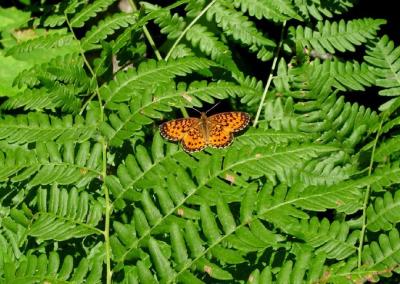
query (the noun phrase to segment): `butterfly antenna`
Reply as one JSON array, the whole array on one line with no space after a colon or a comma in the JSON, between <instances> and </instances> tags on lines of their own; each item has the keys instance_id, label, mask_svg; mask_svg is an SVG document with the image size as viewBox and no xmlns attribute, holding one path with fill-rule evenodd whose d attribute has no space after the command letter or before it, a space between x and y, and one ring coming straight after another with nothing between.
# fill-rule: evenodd
<instances>
[{"instance_id":1,"label":"butterfly antenna","mask_svg":"<svg viewBox=\"0 0 400 284\"><path fill-rule=\"evenodd\" d=\"M195 108L193 107L190 108L192 109L199 113L200 115L201 113L201 112Z\"/></svg>"},{"instance_id":2,"label":"butterfly antenna","mask_svg":"<svg viewBox=\"0 0 400 284\"><path fill-rule=\"evenodd\" d=\"M209 109L206 111L206 114L212 110L220 104L220 102L217 103Z\"/></svg>"}]
</instances>

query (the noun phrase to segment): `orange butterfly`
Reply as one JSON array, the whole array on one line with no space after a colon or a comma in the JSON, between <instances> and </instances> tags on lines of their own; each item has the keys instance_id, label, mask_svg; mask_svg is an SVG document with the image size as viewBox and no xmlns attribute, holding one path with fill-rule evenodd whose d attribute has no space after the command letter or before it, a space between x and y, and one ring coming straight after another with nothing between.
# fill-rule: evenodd
<instances>
[{"instance_id":1,"label":"orange butterfly","mask_svg":"<svg viewBox=\"0 0 400 284\"><path fill-rule=\"evenodd\" d=\"M193 117L177 119L166 122L160 125L160 132L163 138L173 141L181 141L183 149L187 152L194 152L202 150L207 146L210 146L214 148L223 148L229 146L233 141L233 133L244 129L250 121L250 115L244 112L224 112L207 117L203 111L200 118L195 118Z\"/></svg>"}]
</instances>

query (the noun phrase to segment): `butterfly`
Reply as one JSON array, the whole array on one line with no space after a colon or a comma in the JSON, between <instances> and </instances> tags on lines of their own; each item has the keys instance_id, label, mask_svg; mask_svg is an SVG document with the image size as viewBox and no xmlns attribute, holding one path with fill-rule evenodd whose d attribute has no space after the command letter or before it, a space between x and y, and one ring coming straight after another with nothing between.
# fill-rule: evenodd
<instances>
[{"instance_id":1,"label":"butterfly","mask_svg":"<svg viewBox=\"0 0 400 284\"><path fill-rule=\"evenodd\" d=\"M242 112L226 112L220 113L207 117L203 111L200 118L189 117L168 121L160 125L160 133L165 139L173 141L180 141L182 146L185 151L190 153L200 151L208 146L215 148L223 148L229 146L233 141L233 133L244 129L250 121L250 117L248 113Z\"/></svg>"}]
</instances>

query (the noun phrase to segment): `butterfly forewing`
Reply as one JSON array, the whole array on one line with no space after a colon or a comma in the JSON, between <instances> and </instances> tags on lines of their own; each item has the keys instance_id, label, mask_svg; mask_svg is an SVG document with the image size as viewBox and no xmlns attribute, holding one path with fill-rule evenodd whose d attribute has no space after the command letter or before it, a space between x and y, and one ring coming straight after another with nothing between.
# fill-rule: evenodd
<instances>
[{"instance_id":1,"label":"butterfly forewing","mask_svg":"<svg viewBox=\"0 0 400 284\"><path fill-rule=\"evenodd\" d=\"M224 113L220 113L210 116L208 119L210 125L213 125L217 124L222 126L224 131L231 133L231 132L235 132L239 131L243 129L247 126L250 121L250 115L244 112L222 112Z\"/></svg>"},{"instance_id":2,"label":"butterfly forewing","mask_svg":"<svg viewBox=\"0 0 400 284\"><path fill-rule=\"evenodd\" d=\"M197 118L183 118L181 119L177 119L166 122L160 125L160 134L165 138L172 141L178 141L182 140L184 136L190 129L194 127L200 123L200 120Z\"/></svg>"},{"instance_id":3,"label":"butterfly forewing","mask_svg":"<svg viewBox=\"0 0 400 284\"><path fill-rule=\"evenodd\" d=\"M208 145L215 148L223 148L229 146L233 141L233 133L241 130L245 128L249 122L250 118L248 114L243 112L225 112L210 116L207 120L210 128L209 133L208 141Z\"/></svg>"}]
</instances>

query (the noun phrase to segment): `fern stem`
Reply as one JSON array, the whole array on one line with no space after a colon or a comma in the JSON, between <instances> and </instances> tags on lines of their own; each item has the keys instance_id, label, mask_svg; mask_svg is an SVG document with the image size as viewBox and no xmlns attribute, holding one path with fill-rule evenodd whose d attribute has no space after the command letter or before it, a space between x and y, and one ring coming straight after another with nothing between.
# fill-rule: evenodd
<instances>
[{"instance_id":1,"label":"fern stem","mask_svg":"<svg viewBox=\"0 0 400 284\"><path fill-rule=\"evenodd\" d=\"M158 60L162 60L163 59L159 51L156 46L154 41L151 35L146 26L147 25L143 25L143 31L147 39L155 54ZM135 0L128 0L129 3L133 11L138 11L137 7L134 1Z\"/></svg>"},{"instance_id":2,"label":"fern stem","mask_svg":"<svg viewBox=\"0 0 400 284\"><path fill-rule=\"evenodd\" d=\"M110 222L111 208L112 206L110 200L108 188L104 182L107 174L107 144L103 137L101 140L102 148L102 166L101 177L103 181L103 187L105 199L105 227L103 232L104 236L105 247L106 253L106 284L112 284L111 256L110 237L109 233L110 229ZM95 92L84 105L81 110L82 113L86 107L91 100L97 95L99 103L100 115L100 122L104 121L104 112L103 105L100 93L96 75L86 58L83 50L80 44L79 46L80 53L92 77L92 79L95 83ZM78 41L72 27L66 14L64 14L69 29L73 35L76 40Z\"/></svg>"},{"instance_id":3,"label":"fern stem","mask_svg":"<svg viewBox=\"0 0 400 284\"><path fill-rule=\"evenodd\" d=\"M366 192L365 192L362 212L362 226L359 239L358 254L358 256L357 267L360 268L362 263L362 252L364 241L367 224L367 220L366 213L370 195L371 187L370 183L366 188ZM378 140L381 133L381 131L383 123L383 119L382 119L379 126L375 139L372 150L369 167L368 170L368 176L371 176L372 172L373 165L375 152Z\"/></svg>"},{"instance_id":4,"label":"fern stem","mask_svg":"<svg viewBox=\"0 0 400 284\"><path fill-rule=\"evenodd\" d=\"M110 200L109 191L107 186L104 182L107 174L106 169L107 171L107 144L104 140L102 141L103 147L103 155L102 168L103 186L105 201L105 222L104 235L106 255L106 283L111 284L112 282L111 258L110 233L110 220L112 208L112 205Z\"/></svg>"},{"instance_id":5,"label":"fern stem","mask_svg":"<svg viewBox=\"0 0 400 284\"><path fill-rule=\"evenodd\" d=\"M169 51L165 58L165 61L169 61L168 60L171 55L173 51L183 38L191 27L206 13L208 9L212 7L216 2L216 0L213 0L191 21L189 25L185 28L177 39L172 46Z\"/></svg>"},{"instance_id":6,"label":"fern stem","mask_svg":"<svg viewBox=\"0 0 400 284\"><path fill-rule=\"evenodd\" d=\"M279 55L283 42L284 33L286 25L286 21L284 21L282 27L279 45L278 45L276 53L271 67L271 71L268 77L266 85L263 92L259 106L254 121L253 126L255 127L258 123L262 108L264 104L268 90L272 81L273 75L275 72L275 70L279 56Z\"/></svg>"},{"instance_id":7,"label":"fern stem","mask_svg":"<svg viewBox=\"0 0 400 284\"><path fill-rule=\"evenodd\" d=\"M194 18L188 26L184 29L180 35L176 40L170 49L165 58L165 61L169 61L168 60L171 55L173 51L183 38L191 27L205 14L210 7L216 3L216 0L213 0ZM180 106L180 110L183 116L184 117L188 117L188 114L185 108L181 107Z\"/></svg>"},{"instance_id":8,"label":"fern stem","mask_svg":"<svg viewBox=\"0 0 400 284\"><path fill-rule=\"evenodd\" d=\"M75 40L79 41L79 51L84 62L86 67L87 67L92 77L92 81L94 81L96 85L96 90L94 94L88 99L82 107L79 113L81 115L86 108L90 101L96 96L98 97L100 108L100 117L101 121L102 121L104 117L104 113L102 105L102 102L98 86L97 79L96 75L91 66L87 60L79 40L77 38L69 21L67 14L64 14L65 19L69 29Z\"/></svg>"}]
</instances>

